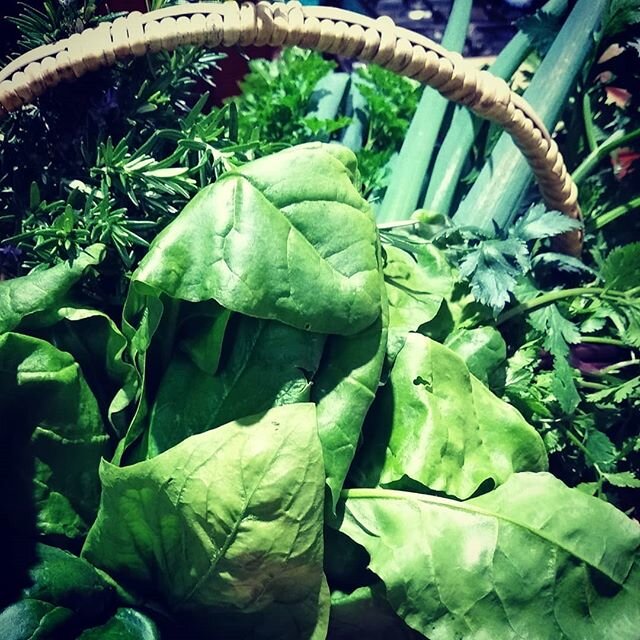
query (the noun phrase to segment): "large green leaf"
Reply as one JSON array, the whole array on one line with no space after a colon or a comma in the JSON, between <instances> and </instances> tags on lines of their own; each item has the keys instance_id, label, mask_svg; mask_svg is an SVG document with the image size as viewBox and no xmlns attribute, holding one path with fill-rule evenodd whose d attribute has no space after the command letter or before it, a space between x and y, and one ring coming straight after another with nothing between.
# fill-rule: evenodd
<instances>
[{"instance_id":1,"label":"large green leaf","mask_svg":"<svg viewBox=\"0 0 640 640\"><path fill-rule=\"evenodd\" d=\"M443 344L461 357L471 373L484 384L491 386L491 382L499 382L496 380L506 367L506 344L499 331L491 326L484 326L471 329L459 329L450 334Z\"/></svg>"},{"instance_id":2,"label":"large green leaf","mask_svg":"<svg viewBox=\"0 0 640 640\"><path fill-rule=\"evenodd\" d=\"M461 358L445 347L420 334L409 334L404 346L398 355L388 383L380 392L365 431L364 446L356 465L358 484L366 486L385 485L403 480L405 476L433 490L461 498L470 497L487 480L499 485L516 471L545 470L547 463L544 444L537 433L522 417L517 410L495 396L471 374Z\"/></svg>"},{"instance_id":3,"label":"large green leaf","mask_svg":"<svg viewBox=\"0 0 640 640\"><path fill-rule=\"evenodd\" d=\"M636 640L640 626L640 526L607 503L566 486L548 474L515 474L501 488L464 503L431 496L379 489L348 490L341 530L367 549L371 557L370 568L384 580L390 604L406 622L432 640L484 640L490 638L505 640L601 640L605 638Z\"/></svg>"},{"instance_id":4,"label":"large green leaf","mask_svg":"<svg viewBox=\"0 0 640 640\"><path fill-rule=\"evenodd\" d=\"M175 445L190 436L221 425L241 416L258 413L278 405L310 401L310 378L317 369L325 340L325 335L305 332L275 321L259 320L235 314L229 329L229 352L214 375L206 374L185 355L178 354L173 357L160 386L151 412L147 456L151 457Z\"/></svg>"},{"instance_id":5,"label":"large green leaf","mask_svg":"<svg viewBox=\"0 0 640 640\"><path fill-rule=\"evenodd\" d=\"M280 406L259 416L243 419L190 438L150 460L119 469L103 460L100 471L103 487L100 512L83 548L83 556L140 595L155 599L181 619L224 637L289 638L323 637L327 622L327 594L322 569L322 536L324 481L323 463L314 406L310 404Z\"/></svg>"},{"instance_id":6,"label":"large green leaf","mask_svg":"<svg viewBox=\"0 0 640 640\"><path fill-rule=\"evenodd\" d=\"M26 276L0 281L0 333L14 330L23 322L34 324L46 323L46 313L58 308L67 295L72 286L79 280L86 268L101 261L104 249L103 245L92 245L71 264L65 262L48 269L37 271Z\"/></svg>"},{"instance_id":7,"label":"large green leaf","mask_svg":"<svg viewBox=\"0 0 640 640\"><path fill-rule=\"evenodd\" d=\"M257 160L226 174L214 184L200 191L177 218L158 236L133 276L133 286L142 282L146 291L162 292L174 298L191 301L216 300L227 309L260 318L277 320L301 329L323 333L354 334L372 324L380 313L381 305L377 253L378 238L370 207L352 184L355 171L355 156L348 149L335 145L310 144L297 147Z\"/></svg>"},{"instance_id":8,"label":"large green leaf","mask_svg":"<svg viewBox=\"0 0 640 640\"><path fill-rule=\"evenodd\" d=\"M407 334L418 330L420 326L434 319L443 303L443 298L439 291L439 283L432 281L428 274L410 254L392 245L385 245L385 256L384 277L389 306L388 358L392 362L404 344Z\"/></svg>"},{"instance_id":9,"label":"large green leaf","mask_svg":"<svg viewBox=\"0 0 640 640\"><path fill-rule=\"evenodd\" d=\"M78 640L160 640L160 633L154 622L147 616L131 608L121 608L104 624L94 628L88 629L78 636Z\"/></svg>"},{"instance_id":10,"label":"large green leaf","mask_svg":"<svg viewBox=\"0 0 640 640\"><path fill-rule=\"evenodd\" d=\"M34 599L25 599L19 601L0 612L0 636L5 640L34 640L40 638L54 638L67 631L69 627L73 628L73 613L70 609Z\"/></svg>"},{"instance_id":11,"label":"large green leaf","mask_svg":"<svg viewBox=\"0 0 640 640\"><path fill-rule=\"evenodd\" d=\"M312 399L317 405L319 435L323 449L326 478L332 497L332 508L335 509L344 481L354 456L366 415L373 401L378 388L387 345L387 314L385 305L384 311L375 323L360 333L353 336L329 336L322 363L312 387Z\"/></svg>"},{"instance_id":12,"label":"large green leaf","mask_svg":"<svg viewBox=\"0 0 640 640\"><path fill-rule=\"evenodd\" d=\"M130 462L145 458L147 443L139 441L148 426L150 409L162 380L175 357L181 358L203 375L214 375L218 369L224 339L231 313L212 300L194 303L171 298L140 283L135 287L130 287L123 311L123 332L128 338L129 356L134 364L139 382L134 414L112 460L118 465L125 457ZM140 446L132 453L134 442Z\"/></svg>"},{"instance_id":13,"label":"large green leaf","mask_svg":"<svg viewBox=\"0 0 640 640\"><path fill-rule=\"evenodd\" d=\"M0 637L4 640L31 640L37 638L57 638L76 637L76 633L84 627L99 623L115 606L116 600L115 591L89 563L61 549L38 544L37 554L38 561L31 571L31 586L24 591L22 599L0 613Z\"/></svg>"},{"instance_id":14,"label":"large green leaf","mask_svg":"<svg viewBox=\"0 0 640 640\"><path fill-rule=\"evenodd\" d=\"M71 263L66 262L47 269L33 272L29 275L0 282L0 333L14 331L26 334L34 334L73 356L82 369L85 378L97 400L103 416L120 429L124 428L123 419L120 415L134 399L137 382L136 372L123 358L127 340L110 317L99 311L79 307L72 298L73 287L77 284L88 267L98 264L103 257L104 247L98 244L90 247Z\"/></svg>"},{"instance_id":15,"label":"large green leaf","mask_svg":"<svg viewBox=\"0 0 640 640\"><path fill-rule=\"evenodd\" d=\"M43 334L48 341L62 351L70 353L79 365L86 380L99 405L102 415L122 434L126 427L126 421L123 413L134 400L139 381L137 373L132 365L125 361L126 339L118 327L110 317L99 311L71 306L62 306L52 311L51 315L57 319Z\"/></svg>"},{"instance_id":16,"label":"large green leaf","mask_svg":"<svg viewBox=\"0 0 640 640\"><path fill-rule=\"evenodd\" d=\"M15 442L15 433L23 434L27 439L30 454L34 455L35 493L39 530L44 533L76 538L84 534L93 520L98 508L100 485L97 471L101 457L109 453L109 441L97 403L73 357L42 340L14 333L6 333L0 337L0 412L4 417L0 434L4 443ZM10 496L3 496L4 508L11 503Z\"/></svg>"}]
</instances>

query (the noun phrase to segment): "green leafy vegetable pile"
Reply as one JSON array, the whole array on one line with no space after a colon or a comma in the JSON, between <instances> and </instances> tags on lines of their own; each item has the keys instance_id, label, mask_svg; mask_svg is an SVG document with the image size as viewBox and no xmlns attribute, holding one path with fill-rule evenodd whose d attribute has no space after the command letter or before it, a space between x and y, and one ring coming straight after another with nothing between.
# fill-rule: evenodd
<instances>
[{"instance_id":1,"label":"green leafy vegetable pile","mask_svg":"<svg viewBox=\"0 0 640 640\"><path fill-rule=\"evenodd\" d=\"M370 206L356 191L356 156L343 146L315 143L288 149L233 170L202 190L155 239L132 277L120 325L87 305L80 283L105 256L98 244L74 261L0 283L0 355L3 470L14 489L3 490L2 515L10 525L9 568L2 596L9 605L0 616L2 638L230 638L483 637L616 638L632 640L640 624L640 526L614 507L550 476L544 441L520 412L486 387L504 368L505 351L494 328L451 331L444 345L433 338L457 312L455 272L433 242L411 252L380 240Z\"/></svg>"},{"instance_id":2,"label":"green leafy vegetable pile","mask_svg":"<svg viewBox=\"0 0 640 640\"><path fill-rule=\"evenodd\" d=\"M638 53L636 0L547 0L496 59L490 70L524 93L552 128L580 190L586 240L582 260L556 252L556 240L580 224L535 202L527 166L506 136L418 84L376 67L352 69L303 50L285 50L272 61L252 60L240 95L217 107L199 90L215 82L215 64L224 56L190 47L126 62L56 89L0 124L0 513L4 536L0 592L0 638L15 639L360 638L637 640L640 623L640 529L637 518L640 459L640 245L637 232ZM42 11L24 6L16 20L22 51L109 19L92 0L44 1ZM455 0L445 39L450 48L461 49L473 3ZM152 0L150 9L175 4L175 0Z\"/></svg>"}]
</instances>

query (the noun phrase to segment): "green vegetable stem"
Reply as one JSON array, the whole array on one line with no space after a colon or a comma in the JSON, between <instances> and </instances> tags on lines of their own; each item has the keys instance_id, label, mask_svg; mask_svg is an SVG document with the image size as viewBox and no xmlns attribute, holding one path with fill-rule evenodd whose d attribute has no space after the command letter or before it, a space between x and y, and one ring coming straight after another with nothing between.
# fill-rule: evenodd
<instances>
[{"instance_id":1,"label":"green vegetable stem","mask_svg":"<svg viewBox=\"0 0 640 640\"><path fill-rule=\"evenodd\" d=\"M398 157L393 165L390 181L377 214L377 222L384 223L407 218L414 212L418 205L441 127L449 102L434 89L426 87L424 91L415 114L410 125ZM471 13L472 0L454 0L451 12L442 42L443 46L450 50L461 51L465 41Z\"/></svg>"},{"instance_id":2,"label":"green vegetable stem","mask_svg":"<svg viewBox=\"0 0 640 640\"><path fill-rule=\"evenodd\" d=\"M569 16L534 76L524 95L525 99L533 106L548 128L553 129L586 61L593 53L595 43L593 34L597 32L608 4L607 0L579 0ZM532 177L531 170L508 134L504 133L501 137L487 162L454 216L455 222L461 225L475 226L489 232L493 231L494 225L501 229L507 228L517 213L517 207Z\"/></svg>"},{"instance_id":3,"label":"green vegetable stem","mask_svg":"<svg viewBox=\"0 0 640 640\"><path fill-rule=\"evenodd\" d=\"M477 134L477 120L469 110L463 107L456 107L455 113L438 153L432 170L429 175L427 190L423 204L424 209L442 214L448 215L466 162ZM521 30L512 39L501 52L488 69L491 73L508 81L530 52L532 48L531 38L526 32ZM560 15L565 12L568 4L567 0L550 0L539 11L549 15Z\"/></svg>"}]
</instances>

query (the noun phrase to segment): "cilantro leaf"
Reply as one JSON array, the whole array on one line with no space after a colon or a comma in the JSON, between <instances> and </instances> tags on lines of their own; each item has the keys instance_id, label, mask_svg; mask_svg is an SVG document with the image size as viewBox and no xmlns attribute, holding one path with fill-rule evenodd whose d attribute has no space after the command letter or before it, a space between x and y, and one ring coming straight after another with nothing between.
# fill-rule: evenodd
<instances>
[{"instance_id":1,"label":"cilantro leaf","mask_svg":"<svg viewBox=\"0 0 640 640\"><path fill-rule=\"evenodd\" d=\"M626 291L634 288L640 286L640 242L635 242L613 249L609 254L602 267L601 273L607 287Z\"/></svg>"},{"instance_id":2,"label":"cilantro leaf","mask_svg":"<svg viewBox=\"0 0 640 640\"><path fill-rule=\"evenodd\" d=\"M529 39L539 55L543 56L547 53L559 31L562 25L562 21L561 17L545 11L539 10L532 15L524 17L517 21L517 26Z\"/></svg>"},{"instance_id":3,"label":"cilantro leaf","mask_svg":"<svg viewBox=\"0 0 640 640\"><path fill-rule=\"evenodd\" d=\"M640 23L640 0L610 0L608 8L603 21L605 35L612 36L626 29L631 25Z\"/></svg>"},{"instance_id":4,"label":"cilantro leaf","mask_svg":"<svg viewBox=\"0 0 640 640\"><path fill-rule=\"evenodd\" d=\"M510 299L510 295L516 284L516 278L529 269L529 257L526 244L520 240L512 238L504 240L493 239L483 241L462 260L459 270L461 277L469 280L474 298L480 303L490 307L496 314L501 311Z\"/></svg>"},{"instance_id":5,"label":"cilantro leaf","mask_svg":"<svg viewBox=\"0 0 640 640\"><path fill-rule=\"evenodd\" d=\"M533 268L541 265L548 266L558 271L573 274L588 274L594 276L598 273L595 270L583 263L579 258L555 252L545 252L537 255L531 260Z\"/></svg>"},{"instance_id":6,"label":"cilantro leaf","mask_svg":"<svg viewBox=\"0 0 640 640\"><path fill-rule=\"evenodd\" d=\"M560 406L564 413L570 415L574 413L579 404L581 399L576 387L573 375L573 370L566 359L561 357L554 358L553 375L551 379L550 390L557 399Z\"/></svg>"},{"instance_id":7,"label":"cilantro leaf","mask_svg":"<svg viewBox=\"0 0 640 640\"><path fill-rule=\"evenodd\" d=\"M572 368L568 363L569 345L580 341L580 333L576 325L562 315L556 305L549 305L530 314L529 319L529 324L543 336L543 347L553 356L553 367L550 386L550 390L557 400L563 412L570 415L574 413L580 402L580 396L577 390Z\"/></svg>"},{"instance_id":8,"label":"cilantro leaf","mask_svg":"<svg viewBox=\"0 0 640 640\"><path fill-rule=\"evenodd\" d=\"M632 471L625 471L624 472L612 473L604 473L603 476L607 482L614 486L624 488L640 488L640 479L638 479Z\"/></svg>"},{"instance_id":9,"label":"cilantro leaf","mask_svg":"<svg viewBox=\"0 0 640 640\"><path fill-rule=\"evenodd\" d=\"M576 325L562 315L556 305L549 305L531 313L529 317L529 321L532 327L541 333L544 337L543 346L554 357L565 357L569 354L569 349L568 345L577 343L580 339L580 333Z\"/></svg>"},{"instance_id":10,"label":"cilantro leaf","mask_svg":"<svg viewBox=\"0 0 640 640\"><path fill-rule=\"evenodd\" d=\"M640 390L640 376L636 377L609 388L600 390L588 395L588 400L594 403L601 403L612 402L615 404L620 404L626 400L634 398Z\"/></svg>"},{"instance_id":11,"label":"cilantro leaf","mask_svg":"<svg viewBox=\"0 0 640 640\"><path fill-rule=\"evenodd\" d=\"M615 461L617 452L615 446L608 436L602 432L597 430L592 430L587 436L585 444L586 449L592 462L600 466L605 466L610 464Z\"/></svg>"},{"instance_id":12,"label":"cilantro leaf","mask_svg":"<svg viewBox=\"0 0 640 640\"><path fill-rule=\"evenodd\" d=\"M514 235L519 238L525 241L547 238L556 236L566 232L580 228L582 225L580 221L573 219L558 211L550 211L542 204L538 204L531 207L516 223L514 227Z\"/></svg>"}]
</instances>

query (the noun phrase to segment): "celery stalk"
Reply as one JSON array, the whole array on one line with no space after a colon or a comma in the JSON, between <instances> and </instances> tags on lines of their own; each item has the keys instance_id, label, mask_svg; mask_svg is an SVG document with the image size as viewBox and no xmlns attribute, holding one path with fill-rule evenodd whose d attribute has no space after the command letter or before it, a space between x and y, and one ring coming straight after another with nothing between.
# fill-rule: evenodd
<instances>
[{"instance_id":1,"label":"celery stalk","mask_svg":"<svg viewBox=\"0 0 640 640\"><path fill-rule=\"evenodd\" d=\"M466 108L458 107L446 136L439 151L430 176L426 195L423 205L426 210L448 215L464 165L473 144L476 134L474 123L477 118ZM508 81L531 51L532 46L528 35L519 31L506 46L489 69L491 73ZM560 15L566 11L569 0L549 0L540 10L548 14Z\"/></svg>"},{"instance_id":2,"label":"celery stalk","mask_svg":"<svg viewBox=\"0 0 640 640\"><path fill-rule=\"evenodd\" d=\"M575 6L533 78L524 96L536 110L548 128L553 129L584 65L593 52L595 43L594 35L597 31L608 4L608 0L579 0ZM506 228L516 215L518 206L532 178L532 173L518 149L507 134L503 134L475 183L453 218L458 224L478 227L490 232L496 224L498 228Z\"/></svg>"},{"instance_id":3,"label":"celery stalk","mask_svg":"<svg viewBox=\"0 0 640 640\"><path fill-rule=\"evenodd\" d=\"M427 87L424 91L403 143L399 156L393 166L390 181L377 216L379 222L389 222L393 220L408 218L417 207L422 192L426 175L445 114L448 102L435 90ZM461 51L465 41L470 19L472 0L455 0L451 12L442 42L448 50Z\"/></svg>"}]
</instances>

